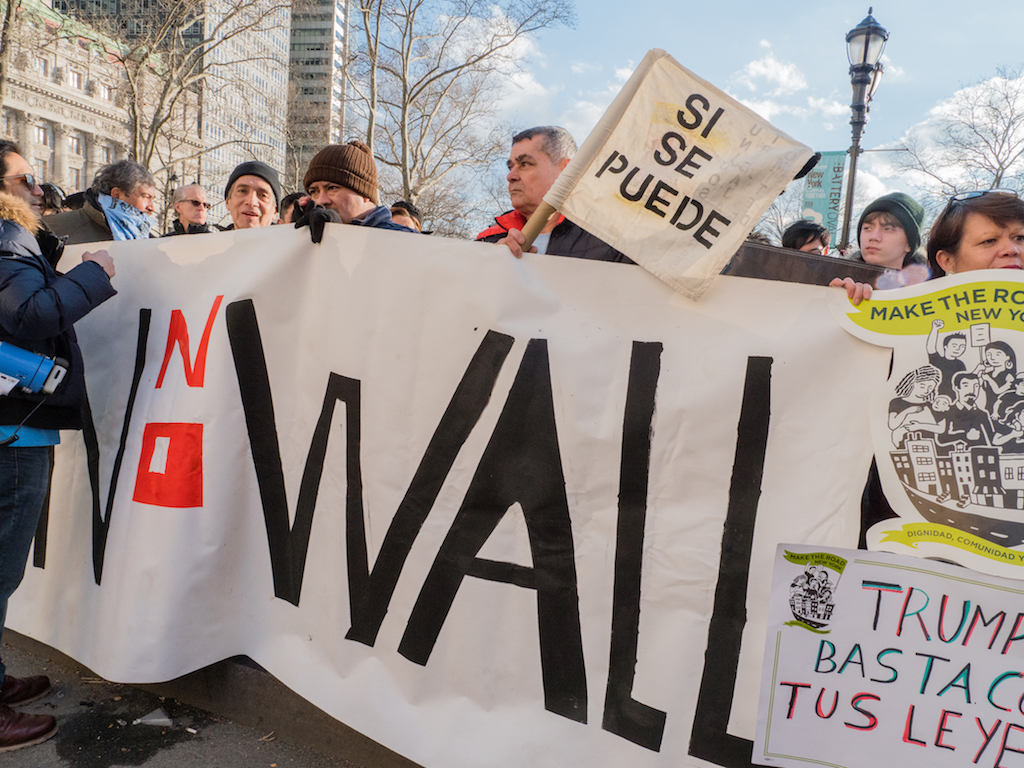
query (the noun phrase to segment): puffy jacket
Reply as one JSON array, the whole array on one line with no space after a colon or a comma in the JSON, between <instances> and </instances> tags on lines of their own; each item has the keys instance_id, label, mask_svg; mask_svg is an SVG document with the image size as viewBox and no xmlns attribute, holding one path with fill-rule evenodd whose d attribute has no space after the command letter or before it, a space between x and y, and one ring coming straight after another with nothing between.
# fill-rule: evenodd
<instances>
[{"instance_id":1,"label":"puffy jacket","mask_svg":"<svg viewBox=\"0 0 1024 768\"><path fill-rule=\"evenodd\" d=\"M75 322L116 293L102 267L94 262L83 262L62 276L53 269L63 250L63 241L43 237L49 248L45 257L35 234L42 226L28 204L16 197L0 192L0 342L9 342L23 349L68 360L69 368L64 380L27 422L28 426L55 429L81 428L80 411L85 402L84 366L73 327ZM19 424L44 397L15 390L6 396L0 396L0 424Z\"/></svg>"},{"instance_id":2,"label":"puffy jacket","mask_svg":"<svg viewBox=\"0 0 1024 768\"><path fill-rule=\"evenodd\" d=\"M555 255L604 261L634 264L632 260L603 241L559 214L558 222L552 230L546 253ZM518 211L513 209L495 218L496 224L478 234L476 241L495 243L506 236L509 230L513 228L521 230L526 223L526 219Z\"/></svg>"}]
</instances>

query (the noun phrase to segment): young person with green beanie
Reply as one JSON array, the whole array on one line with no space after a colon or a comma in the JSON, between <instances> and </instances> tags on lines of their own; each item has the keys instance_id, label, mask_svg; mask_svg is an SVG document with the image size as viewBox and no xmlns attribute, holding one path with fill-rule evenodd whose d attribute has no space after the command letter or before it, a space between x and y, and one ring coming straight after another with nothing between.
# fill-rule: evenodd
<instances>
[{"instance_id":1,"label":"young person with green beanie","mask_svg":"<svg viewBox=\"0 0 1024 768\"><path fill-rule=\"evenodd\" d=\"M924 282L929 276L927 258L921 249L924 208L907 194L897 192L885 195L873 201L862 211L858 226L858 244L861 250L852 256L852 260L894 270L879 278L879 287L895 288ZM857 283L851 278L835 278L829 285L845 288L851 301L856 305L871 296L871 286L866 283ZM896 280L882 280L889 275L896 275Z\"/></svg>"},{"instance_id":2,"label":"young person with green beanie","mask_svg":"<svg viewBox=\"0 0 1024 768\"><path fill-rule=\"evenodd\" d=\"M924 217L924 208L906 193L896 192L880 197L868 205L862 213L858 225L858 243L860 251L853 260L891 269L903 269L913 264L926 264L926 258L920 250Z\"/></svg>"}]
</instances>

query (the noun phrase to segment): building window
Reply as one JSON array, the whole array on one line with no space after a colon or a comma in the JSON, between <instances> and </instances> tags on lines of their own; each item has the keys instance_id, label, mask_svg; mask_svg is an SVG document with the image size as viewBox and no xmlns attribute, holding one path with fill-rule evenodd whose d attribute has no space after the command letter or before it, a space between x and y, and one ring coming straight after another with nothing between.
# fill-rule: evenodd
<instances>
[{"instance_id":1,"label":"building window","mask_svg":"<svg viewBox=\"0 0 1024 768\"><path fill-rule=\"evenodd\" d=\"M48 168L48 164L46 160L34 160L32 163L37 181L41 181L47 179Z\"/></svg>"},{"instance_id":2,"label":"building window","mask_svg":"<svg viewBox=\"0 0 1024 768\"><path fill-rule=\"evenodd\" d=\"M40 57L36 59L35 65L36 69L39 73L45 77L49 75L49 61L44 58Z\"/></svg>"},{"instance_id":3,"label":"building window","mask_svg":"<svg viewBox=\"0 0 1024 768\"><path fill-rule=\"evenodd\" d=\"M82 150L81 138L78 136L68 136L68 150L73 154L81 156Z\"/></svg>"},{"instance_id":4,"label":"building window","mask_svg":"<svg viewBox=\"0 0 1024 768\"><path fill-rule=\"evenodd\" d=\"M49 132L45 126L35 126L34 133L35 143L44 146L50 146Z\"/></svg>"},{"instance_id":5,"label":"building window","mask_svg":"<svg viewBox=\"0 0 1024 768\"><path fill-rule=\"evenodd\" d=\"M76 168L71 168L69 172L69 179L72 190L79 191L82 189L82 169Z\"/></svg>"},{"instance_id":6,"label":"building window","mask_svg":"<svg viewBox=\"0 0 1024 768\"><path fill-rule=\"evenodd\" d=\"M1012 467L1006 467L1004 473L1006 480L1013 480L1013 471Z\"/></svg>"},{"instance_id":7,"label":"building window","mask_svg":"<svg viewBox=\"0 0 1024 768\"><path fill-rule=\"evenodd\" d=\"M82 73L74 70L70 70L69 75L69 82L72 88L81 89L83 88L83 77Z\"/></svg>"},{"instance_id":8,"label":"building window","mask_svg":"<svg viewBox=\"0 0 1024 768\"><path fill-rule=\"evenodd\" d=\"M108 145L101 148L101 162L104 164L109 164L112 162L113 154L111 149Z\"/></svg>"},{"instance_id":9,"label":"building window","mask_svg":"<svg viewBox=\"0 0 1024 768\"><path fill-rule=\"evenodd\" d=\"M112 100L112 90L110 86L106 84L99 84L99 97L103 99L108 101Z\"/></svg>"}]
</instances>

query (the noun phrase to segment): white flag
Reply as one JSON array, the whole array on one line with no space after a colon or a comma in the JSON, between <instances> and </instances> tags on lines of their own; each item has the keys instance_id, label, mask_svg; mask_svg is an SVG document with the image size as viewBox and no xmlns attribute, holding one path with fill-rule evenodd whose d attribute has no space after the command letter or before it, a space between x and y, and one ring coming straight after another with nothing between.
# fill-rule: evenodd
<instances>
[{"instance_id":1,"label":"white flag","mask_svg":"<svg viewBox=\"0 0 1024 768\"><path fill-rule=\"evenodd\" d=\"M546 195L544 200L580 226L598 236L688 297L698 299L734 254L764 212L814 153L721 91L690 72L662 50L649 52L569 165Z\"/></svg>"}]
</instances>

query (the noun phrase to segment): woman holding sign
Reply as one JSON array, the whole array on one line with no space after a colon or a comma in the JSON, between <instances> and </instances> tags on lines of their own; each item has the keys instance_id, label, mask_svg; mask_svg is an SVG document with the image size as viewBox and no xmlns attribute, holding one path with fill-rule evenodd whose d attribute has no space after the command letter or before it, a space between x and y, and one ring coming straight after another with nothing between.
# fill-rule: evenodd
<instances>
[{"instance_id":1,"label":"woman holding sign","mask_svg":"<svg viewBox=\"0 0 1024 768\"><path fill-rule=\"evenodd\" d=\"M947 275L987 269L1024 269L1024 204L1013 190L992 189L954 196L933 224L928 238L927 253L932 280ZM860 548L866 548L865 531L877 522L897 516L882 491L877 466L873 460L863 497ZM992 384L1009 389L1007 379L1012 379L1015 372L1015 359L1006 354L1006 349L991 346L991 358L987 347L983 365L991 366ZM845 288L852 303L856 304L871 297L871 286L848 278L832 280L831 285ZM999 443L1017 436L1005 427L1001 431ZM994 411L994 402L989 402L986 407Z\"/></svg>"}]
</instances>

